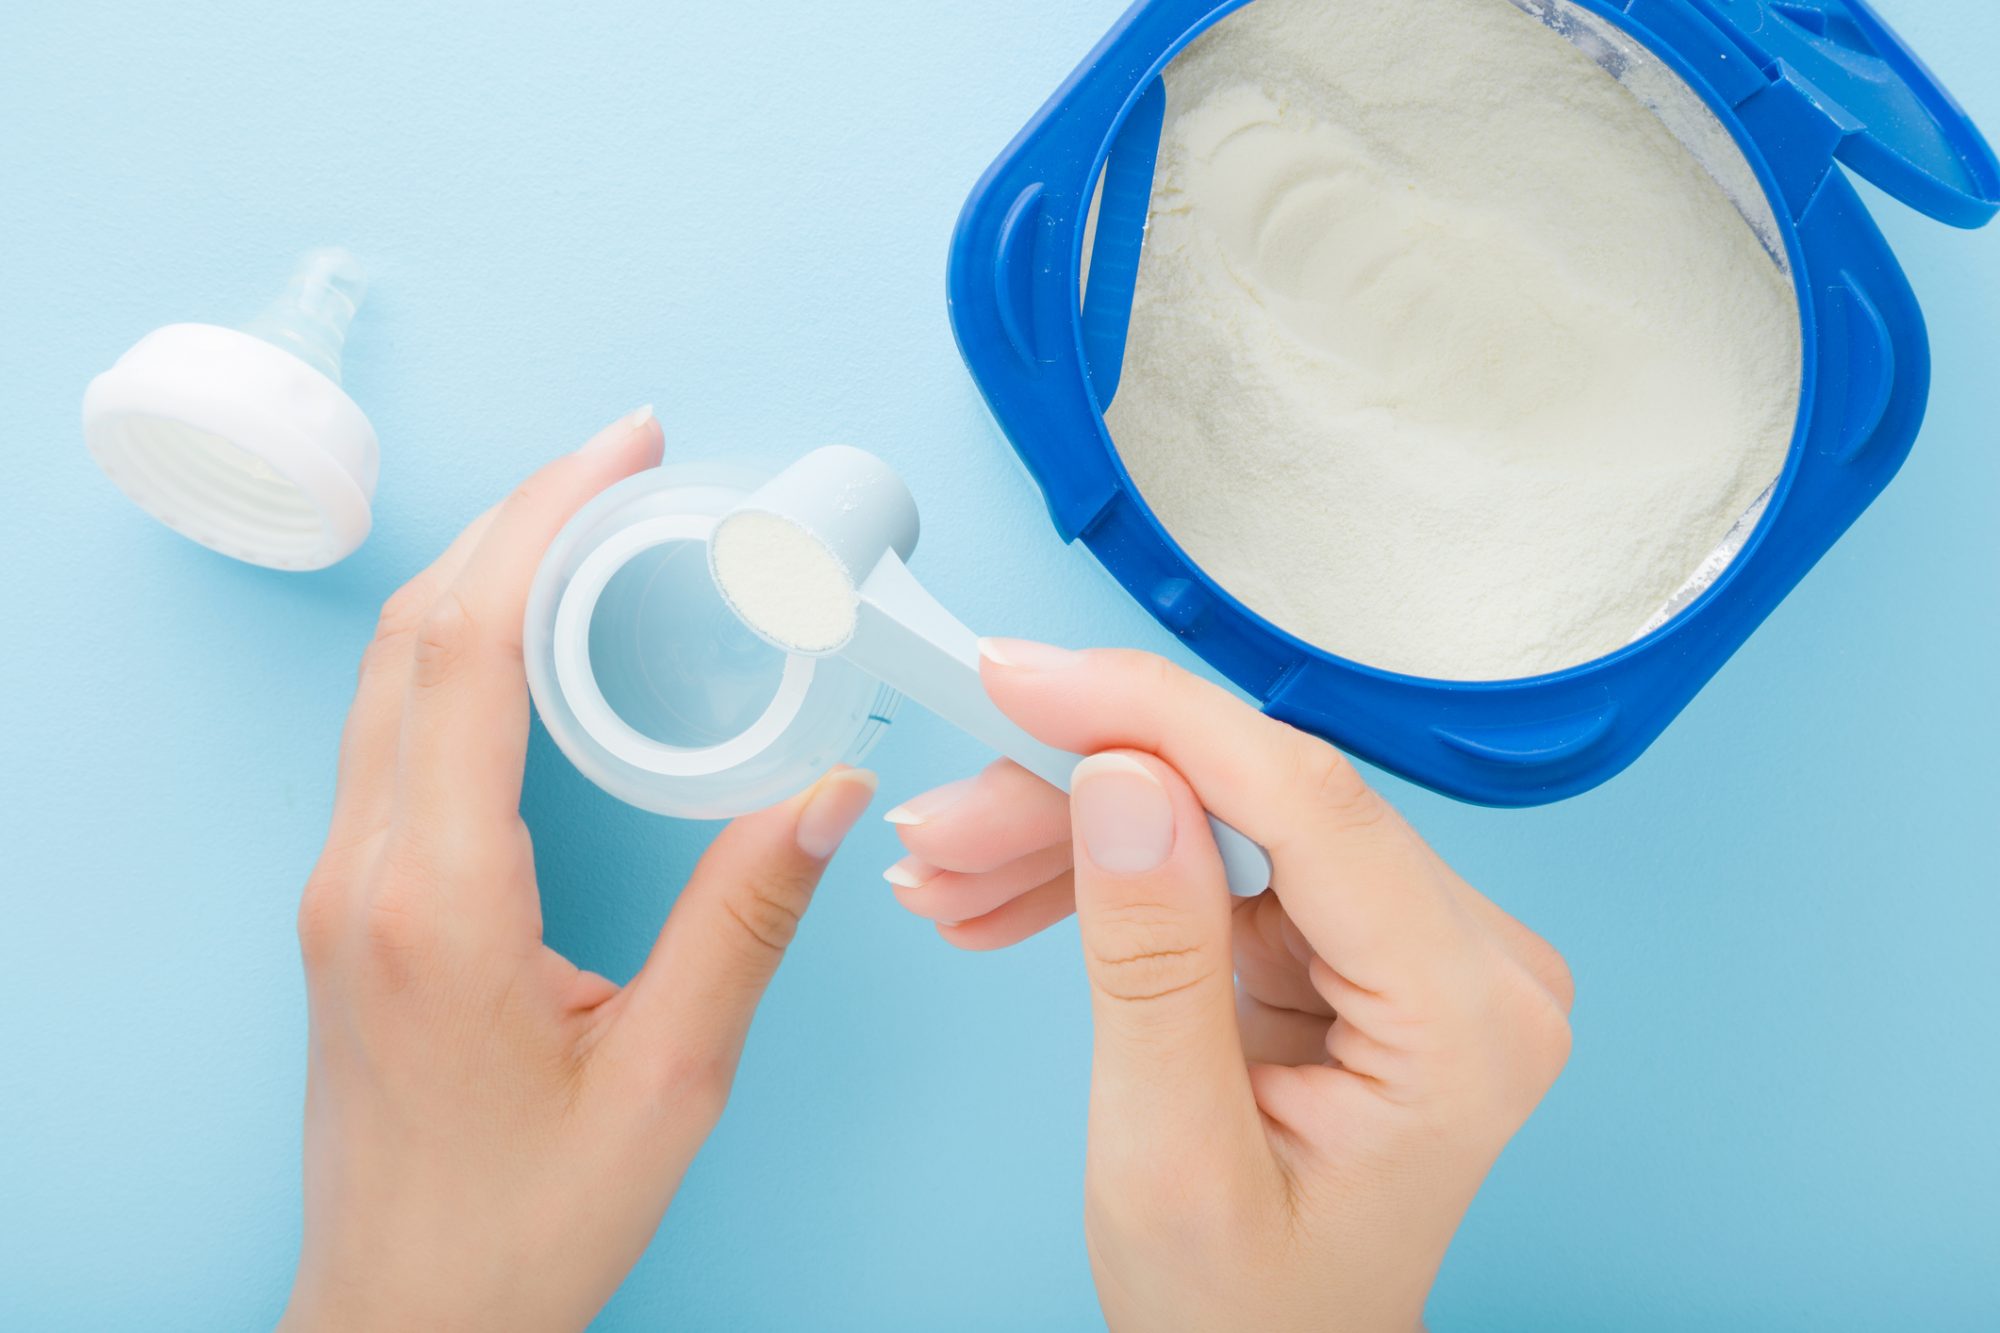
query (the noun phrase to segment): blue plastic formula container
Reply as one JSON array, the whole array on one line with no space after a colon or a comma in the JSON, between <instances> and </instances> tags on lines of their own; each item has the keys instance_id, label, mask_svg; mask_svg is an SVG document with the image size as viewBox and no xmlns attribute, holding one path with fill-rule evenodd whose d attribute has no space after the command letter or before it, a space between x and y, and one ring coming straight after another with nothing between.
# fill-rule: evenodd
<instances>
[{"instance_id":1,"label":"blue plastic formula container","mask_svg":"<svg viewBox=\"0 0 2000 1333\"><path fill-rule=\"evenodd\" d=\"M956 226L949 270L950 313L961 351L997 420L1042 490L1060 535L1083 540L1107 570L1164 625L1273 715L1428 787L1468 801L1521 807L1560 799L1603 783L1641 753L1892 478L1916 438L1928 391L1928 341L1913 292L1841 166L1934 218L1963 228L1983 225L2000 207L2000 163L1952 98L1863 0L1511 0L1583 51L1658 114L1655 96L1680 96L1697 114L1662 119L1692 153L1687 124L1726 134L1749 220L1793 285L1802 326L1801 399L1786 464L1764 502L1714 560L1718 569L1647 633L1605 657L1548 675L1463 683L1394 674L1342 658L1292 636L1248 609L1184 553L1137 492L1104 421L1118 382L1167 99L1162 73L1180 51L1245 0L1144 0L1130 9L983 176Z\"/></svg>"}]
</instances>

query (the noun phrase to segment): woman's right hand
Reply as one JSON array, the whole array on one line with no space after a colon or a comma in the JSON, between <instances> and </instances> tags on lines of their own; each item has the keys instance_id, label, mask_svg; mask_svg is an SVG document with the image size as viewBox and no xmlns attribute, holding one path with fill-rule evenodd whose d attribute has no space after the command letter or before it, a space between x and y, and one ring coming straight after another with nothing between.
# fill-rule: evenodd
<instances>
[{"instance_id":1,"label":"woman's right hand","mask_svg":"<svg viewBox=\"0 0 2000 1333\"><path fill-rule=\"evenodd\" d=\"M1334 748L1264 716L1220 689L1144 653L1066 651L1005 639L982 644L984 683L999 706L1042 741L1084 755L1068 798L1008 763L892 810L910 856L888 874L901 901L961 948L1000 948L1077 911L1093 1000L1095 1040L1086 1180L1086 1231L1101 1303L1113 1329L1410 1329L1418 1326L1438 1262L1493 1161L1554 1081L1569 1053L1570 974L1554 948L1457 877ZM1260 897L1232 903L1203 810L1230 822L1270 850L1275 885Z\"/></svg>"}]
</instances>

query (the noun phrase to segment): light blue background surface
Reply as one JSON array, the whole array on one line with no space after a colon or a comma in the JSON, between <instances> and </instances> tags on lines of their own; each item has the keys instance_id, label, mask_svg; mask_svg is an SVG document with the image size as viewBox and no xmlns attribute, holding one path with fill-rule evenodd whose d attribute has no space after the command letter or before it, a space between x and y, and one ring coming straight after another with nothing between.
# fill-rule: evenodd
<instances>
[{"instance_id":1,"label":"light blue background surface","mask_svg":"<svg viewBox=\"0 0 2000 1333\"><path fill-rule=\"evenodd\" d=\"M328 809L334 741L376 603L514 479L640 401L660 405L673 457L723 453L772 464L833 438L873 447L902 466L927 510L920 569L982 629L1163 648L1164 639L1083 553L1060 546L960 368L943 313L948 228L975 176L1123 6L1117 1L718 5L106 4L15 0L0 13L0 389L8 469L0 509L0 1327L250 1328L280 1311L295 1251L304 1018L291 915ZM1931 417L1905 474L1642 762L1605 789L1550 810L1481 812L1387 781L1396 800L1467 876L1565 950L1581 982L1573 1065L1482 1194L1446 1265L1432 1311L1439 1328L1992 1328L2000 1318L2000 1102L1996 742L2000 235L1950 232L1871 197L1928 310L1938 362ZM1078 1328L1097 1324L1078 1215L1088 1027L1072 928L1000 957L959 957L895 908L877 874L895 848L872 820L841 857L760 1019L730 1111L603 1328ZM75 419L84 381L156 323L252 314L302 248L347 243L376 279L347 367L386 452L374 537L354 560L322 576L277 576L215 558L138 515L87 463ZM589 967L629 975L710 829L644 817L595 792L538 737L527 788L552 941ZM1890 16L1988 126L2000 130L2000 18L1988 0L1887 0ZM968 771L977 752L926 718L908 716L876 754L892 797Z\"/></svg>"}]
</instances>

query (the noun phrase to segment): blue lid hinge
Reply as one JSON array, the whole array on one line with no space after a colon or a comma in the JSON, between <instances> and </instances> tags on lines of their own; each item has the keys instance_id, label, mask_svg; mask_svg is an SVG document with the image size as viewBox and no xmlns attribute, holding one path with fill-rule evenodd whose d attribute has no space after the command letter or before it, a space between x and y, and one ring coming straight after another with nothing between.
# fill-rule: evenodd
<instances>
[{"instance_id":1,"label":"blue lid hinge","mask_svg":"<svg viewBox=\"0 0 2000 1333\"><path fill-rule=\"evenodd\" d=\"M1806 214L1832 168L1836 155L1848 136L1861 128L1852 116L1782 60L1769 71L1773 80L1734 108L1747 129L1761 147L1790 217L1796 221Z\"/></svg>"}]
</instances>

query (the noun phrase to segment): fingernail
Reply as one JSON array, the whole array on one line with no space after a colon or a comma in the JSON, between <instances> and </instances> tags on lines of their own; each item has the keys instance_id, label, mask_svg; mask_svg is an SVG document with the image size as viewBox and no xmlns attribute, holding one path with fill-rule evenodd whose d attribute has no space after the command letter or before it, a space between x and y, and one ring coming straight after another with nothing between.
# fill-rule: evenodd
<instances>
[{"instance_id":1,"label":"fingernail","mask_svg":"<svg viewBox=\"0 0 2000 1333\"><path fill-rule=\"evenodd\" d=\"M623 444L634 431L652 421L655 415L653 405L647 404L629 413L597 433L579 449L578 453L589 454L611 450Z\"/></svg>"},{"instance_id":2,"label":"fingernail","mask_svg":"<svg viewBox=\"0 0 2000 1333\"><path fill-rule=\"evenodd\" d=\"M1109 753L1087 757L1078 764L1072 777L1072 807L1075 832L1092 864L1112 874L1129 875L1150 872L1166 860L1174 845L1174 812L1169 794L1146 767L1124 754Z\"/></svg>"},{"instance_id":3,"label":"fingernail","mask_svg":"<svg viewBox=\"0 0 2000 1333\"><path fill-rule=\"evenodd\" d=\"M892 885L902 888L913 889L920 888L941 873L939 868L912 856L903 858L883 872L883 878Z\"/></svg>"},{"instance_id":4,"label":"fingernail","mask_svg":"<svg viewBox=\"0 0 2000 1333\"><path fill-rule=\"evenodd\" d=\"M966 797L972 789L974 778L965 778L940 786L890 810L883 816L887 823L906 826L920 825L937 816Z\"/></svg>"},{"instance_id":5,"label":"fingernail","mask_svg":"<svg viewBox=\"0 0 2000 1333\"><path fill-rule=\"evenodd\" d=\"M1081 654L1067 649L1028 640L1004 638L983 638L978 641L978 649L981 656L1001 666L1033 670L1058 670L1076 666L1081 660Z\"/></svg>"},{"instance_id":6,"label":"fingernail","mask_svg":"<svg viewBox=\"0 0 2000 1333\"><path fill-rule=\"evenodd\" d=\"M830 858L872 800L877 787L877 776L868 770L852 769L832 774L823 780L799 817L796 828L796 843L805 854L817 860Z\"/></svg>"}]
</instances>

